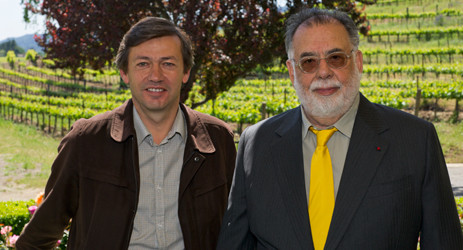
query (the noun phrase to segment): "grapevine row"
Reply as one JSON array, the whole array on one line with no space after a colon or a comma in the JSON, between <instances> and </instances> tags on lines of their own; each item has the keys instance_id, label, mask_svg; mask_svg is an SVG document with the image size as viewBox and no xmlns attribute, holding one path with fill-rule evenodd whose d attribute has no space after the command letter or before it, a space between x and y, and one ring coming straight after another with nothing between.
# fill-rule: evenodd
<instances>
[{"instance_id":1,"label":"grapevine row","mask_svg":"<svg viewBox=\"0 0 463 250\"><path fill-rule=\"evenodd\" d=\"M397 36L397 41L400 41L400 36L406 36L407 41L409 40L409 36L415 36L420 41L423 37L427 40L431 39L432 35L436 35L439 37L444 37L444 35L448 39L455 34L457 34L459 40L459 34L463 32L463 27L445 27L447 28L439 27L432 27L434 28L419 29L397 30L383 30L375 31L373 30L369 32L367 39L370 43L374 37L378 37L380 42L382 37L387 36L389 41L389 36Z\"/></svg>"},{"instance_id":2,"label":"grapevine row","mask_svg":"<svg viewBox=\"0 0 463 250\"><path fill-rule=\"evenodd\" d=\"M0 91L9 92L10 94L23 95L34 95L34 98L45 98L48 100L70 100L74 99L78 101L75 102L82 102L86 103L114 101L115 102L121 103L130 98L130 91L126 90L115 92L108 93L104 95L88 92L50 92L44 89L39 88L34 86L28 86L12 82L8 80L0 78Z\"/></svg>"},{"instance_id":3,"label":"grapevine row","mask_svg":"<svg viewBox=\"0 0 463 250\"><path fill-rule=\"evenodd\" d=\"M463 48L441 48L419 49L410 49L406 48L408 49L368 49L362 50L363 55L371 56L379 54L390 55L445 55L463 55Z\"/></svg>"},{"instance_id":4,"label":"grapevine row","mask_svg":"<svg viewBox=\"0 0 463 250\"><path fill-rule=\"evenodd\" d=\"M47 88L44 86L50 86L59 87L64 90L71 91L84 91L101 92L105 92L109 90L105 89L106 88L86 87L70 83L66 83L49 80L42 78L22 73L17 72L12 70L5 69L0 67L0 72L3 76L3 78L8 77L11 79L15 79L16 81L23 80L41 87L42 88Z\"/></svg>"},{"instance_id":5,"label":"grapevine row","mask_svg":"<svg viewBox=\"0 0 463 250\"><path fill-rule=\"evenodd\" d=\"M416 5L421 6L426 3L435 3L435 1L427 0L378 0L374 3L377 5L382 6L393 5L397 5L398 7L399 3L401 5L407 4L408 5Z\"/></svg>"},{"instance_id":6,"label":"grapevine row","mask_svg":"<svg viewBox=\"0 0 463 250\"><path fill-rule=\"evenodd\" d=\"M96 70L88 69L84 69L84 78L86 81L90 81L96 83L102 83L102 79L105 77L111 77L115 76L119 77L119 73L117 70L113 69L102 72ZM74 77L67 73L46 68L42 68L33 66L27 66L26 69L31 72L35 72L44 75L58 77L70 80L75 80Z\"/></svg>"},{"instance_id":7,"label":"grapevine row","mask_svg":"<svg viewBox=\"0 0 463 250\"><path fill-rule=\"evenodd\" d=\"M446 64L439 63L435 64L409 65L390 64L388 65L373 65L363 64L363 73L368 75L375 74L407 74L412 76L418 74L433 73L438 77L441 75L447 75L463 77L463 66L459 64ZM287 74L287 68L273 67L275 68L268 68L267 70L275 74L277 69L279 74Z\"/></svg>"},{"instance_id":8,"label":"grapevine row","mask_svg":"<svg viewBox=\"0 0 463 250\"><path fill-rule=\"evenodd\" d=\"M454 76L454 75L458 76L463 77L463 67L457 64L436 64L432 65L364 65L363 69L363 73L368 75L373 74L406 74L410 75L430 73L434 73L438 77L444 74Z\"/></svg>"},{"instance_id":9,"label":"grapevine row","mask_svg":"<svg viewBox=\"0 0 463 250\"><path fill-rule=\"evenodd\" d=\"M431 62L435 62L442 63L445 61L451 62L459 60L463 57L463 48L432 48L430 49L370 49L362 50L364 57L364 63L372 64L372 57L376 59L376 64L380 64L379 55L383 55L385 63L400 63L406 64L425 63L426 61ZM435 58L435 61L432 59Z\"/></svg>"},{"instance_id":10,"label":"grapevine row","mask_svg":"<svg viewBox=\"0 0 463 250\"><path fill-rule=\"evenodd\" d=\"M440 15L447 16L461 16L462 14L460 10L454 9L443 9L443 10L436 12L432 12L410 13L368 13L367 16L368 20L375 20L396 19L412 19L429 18L433 18Z\"/></svg>"}]
</instances>

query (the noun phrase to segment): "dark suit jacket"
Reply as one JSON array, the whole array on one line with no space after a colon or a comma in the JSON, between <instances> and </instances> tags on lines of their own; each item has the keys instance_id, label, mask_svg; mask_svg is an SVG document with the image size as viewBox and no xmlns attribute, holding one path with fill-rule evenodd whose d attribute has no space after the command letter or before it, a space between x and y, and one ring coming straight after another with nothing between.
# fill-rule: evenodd
<instances>
[{"instance_id":1,"label":"dark suit jacket","mask_svg":"<svg viewBox=\"0 0 463 250\"><path fill-rule=\"evenodd\" d=\"M336 201L331 224L324 249L416 249L419 235L421 239L421 249L463 249L462 236L454 199L445 162L434 126L430 123L398 110L371 103L361 95L359 107L355 122ZM296 108L250 127L243 133L240 141L236 168L227 210L225 214L219 238L218 249L313 249L304 179L301 131L301 115L300 108Z\"/></svg>"}]
</instances>

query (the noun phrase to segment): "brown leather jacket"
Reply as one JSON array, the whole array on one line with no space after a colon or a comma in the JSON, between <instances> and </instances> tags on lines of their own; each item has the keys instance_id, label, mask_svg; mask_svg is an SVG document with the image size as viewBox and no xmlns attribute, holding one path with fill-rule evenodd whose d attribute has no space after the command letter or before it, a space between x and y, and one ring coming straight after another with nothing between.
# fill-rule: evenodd
<instances>
[{"instance_id":1,"label":"brown leather jacket","mask_svg":"<svg viewBox=\"0 0 463 250\"><path fill-rule=\"evenodd\" d=\"M137 208L139 188L139 170L137 146L133 118L133 102L129 100L116 109L89 119L81 119L74 124L72 130L63 139L59 147L59 153L53 164L51 175L46 186L45 193L46 198L22 233L16 244L17 249L51 249L62 236L63 230L72 218L68 249L127 249L133 228L134 216ZM226 206L235 164L236 149L233 139L233 134L226 123L216 118L197 112L181 104L181 108L185 115L187 126L188 136L185 148L184 161L180 179L179 205L178 212L186 249L215 249L222 219Z\"/></svg>"}]
</instances>

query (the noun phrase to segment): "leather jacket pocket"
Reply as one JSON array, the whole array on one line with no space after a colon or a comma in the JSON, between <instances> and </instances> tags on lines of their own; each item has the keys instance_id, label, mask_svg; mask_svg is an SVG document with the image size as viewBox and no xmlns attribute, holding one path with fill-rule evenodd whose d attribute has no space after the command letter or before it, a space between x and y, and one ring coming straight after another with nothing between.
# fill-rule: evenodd
<instances>
[{"instance_id":1,"label":"leather jacket pocket","mask_svg":"<svg viewBox=\"0 0 463 250\"><path fill-rule=\"evenodd\" d=\"M195 193L194 191L195 196L200 196L219 188L225 185L226 185L226 181L222 179L218 178L214 179L216 180L211 180L210 182L206 183L204 183L200 186L196 188Z\"/></svg>"},{"instance_id":2,"label":"leather jacket pocket","mask_svg":"<svg viewBox=\"0 0 463 250\"><path fill-rule=\"evenodd\" d=\"M117 186L126 187L128 186L128 182L127 179L121 176L103 172L92 170L87 170L82 173L82 177L85 178L100 182L103 182L115 185Z\"/></svg>"}]
</instances>

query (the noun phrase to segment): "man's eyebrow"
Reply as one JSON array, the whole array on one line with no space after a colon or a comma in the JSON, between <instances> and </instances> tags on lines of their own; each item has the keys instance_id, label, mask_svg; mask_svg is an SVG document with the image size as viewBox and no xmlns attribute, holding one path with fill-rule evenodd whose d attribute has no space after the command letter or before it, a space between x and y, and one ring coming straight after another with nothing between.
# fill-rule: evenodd
<instances>
[{"instance_id":1,"label":"man's eyebrow","mask_svg":"<svg viewBox=\"0 0 463 250\"><path fill-rule=\"evenodd\" d=\"M164 56L166 57L161 57L161 61L172 60L178 60L177 57L173 56Z\"/></svg>"},{"instance_id":2,"label":"man's eyebrow","mask_svg":"<svg viewBox=\"0 0 463 250\"><path fill-rule=\"evenodd\" d=\"M151 58L147 56L137 56L133 59L138 60L151 60Z\"/></svg>"},{"instance_id":3,"label":"man's eyebrow","mask_svg":"<svg viewBox=\"0 0 463 250\"><path fill-rule=\"evenodd\" d=\"M300 54L300 58L305 57L313 56L317 56L318 55L313 52L304 52Z\"/></svg>"},{"instance_id":4,"label":"man's eyebrow","mask_svg":"<svg viewBox=\"0 0 463 250\"><path fill-rule=\"evenodd\" d=\"M337 52L343 51L343 50L339 48L336 48L332 49L326 52L326 55L328 55L332 53Z\"/></svg>"},{"instance_id":5,"label":"man's eyebrow","mask_svg":"<svg viewBox=\"0 0 463 250\"><path fill-rule=\"evenodd\" d=\"M151 57L147 56L137 56L136 55L135 60L147 60L151 61L152 59ZM178 59L174 56L165 56L160 58L161 61L172 60L176 60Z\"/></svg>"}]
</instances>

